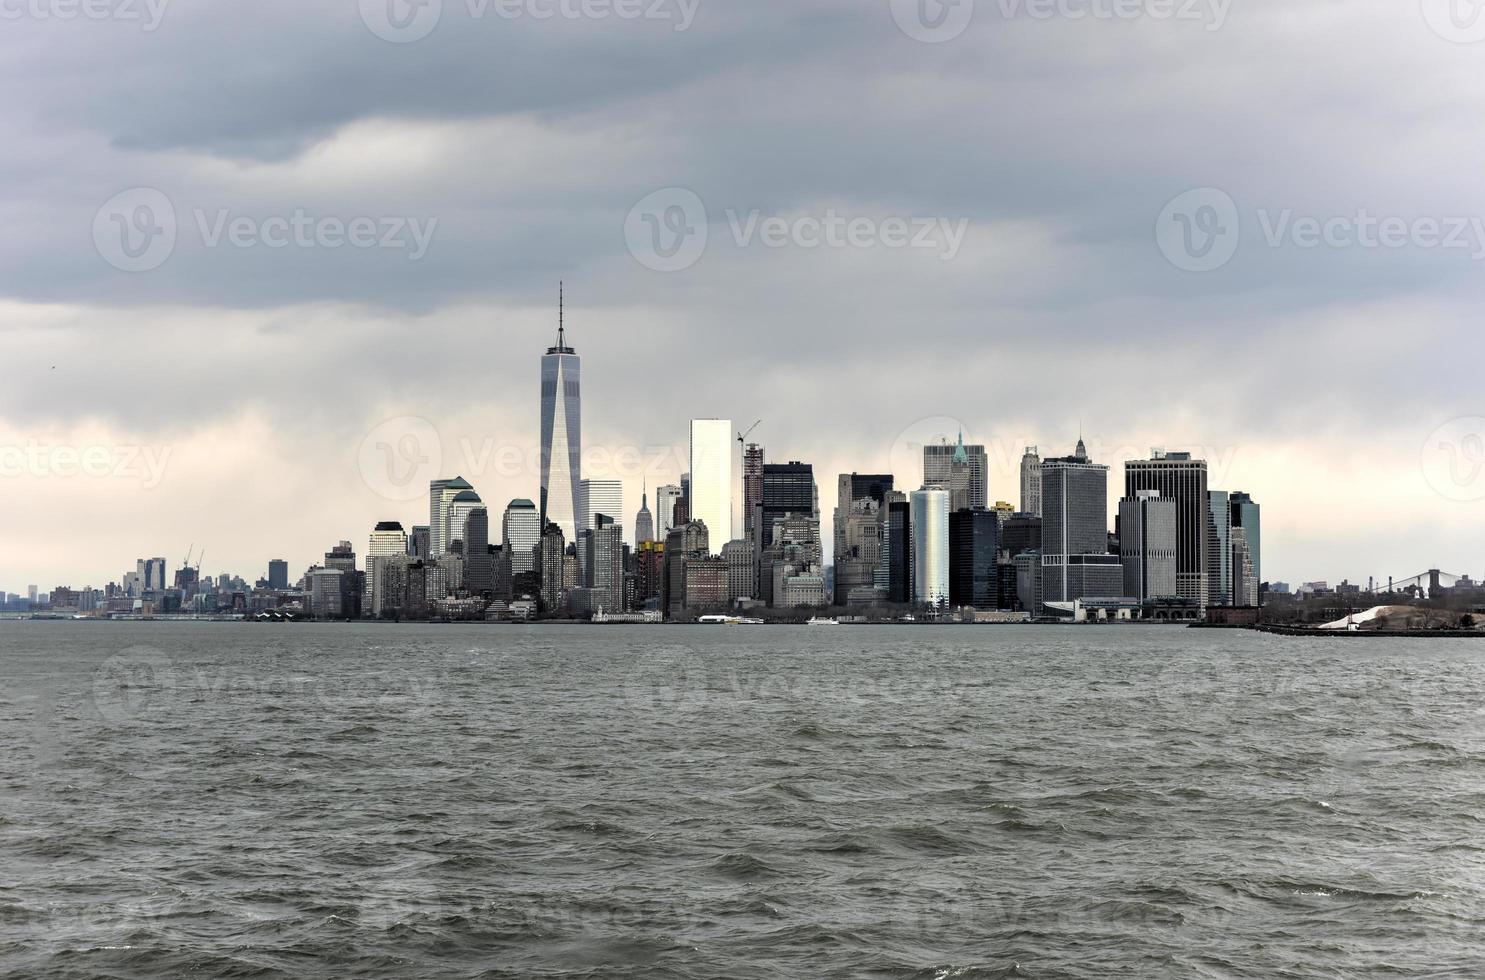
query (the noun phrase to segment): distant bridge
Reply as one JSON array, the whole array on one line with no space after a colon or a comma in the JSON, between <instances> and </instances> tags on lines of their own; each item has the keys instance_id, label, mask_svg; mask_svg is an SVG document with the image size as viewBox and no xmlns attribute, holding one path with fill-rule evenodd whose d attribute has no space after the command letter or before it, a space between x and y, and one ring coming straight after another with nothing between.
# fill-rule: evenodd
<instances>
[{"instance_id":1,"label":"distant bridge","mask_svg":"<svg viewBox=\"0 0 1485 980\"><path fill-rule=\"evenodd\" d=\"M1460 580L1469 577L1434 569L1403 579L1388 578L1387 583L1387 590L1393 592L1406 592L1410 587L1419 590L1423 595L1430 596L1439 588L1454 588ZM1376 587L1378 591L1382 591L1382 586L1379 582Z\"/></svg>"}]
</instances>

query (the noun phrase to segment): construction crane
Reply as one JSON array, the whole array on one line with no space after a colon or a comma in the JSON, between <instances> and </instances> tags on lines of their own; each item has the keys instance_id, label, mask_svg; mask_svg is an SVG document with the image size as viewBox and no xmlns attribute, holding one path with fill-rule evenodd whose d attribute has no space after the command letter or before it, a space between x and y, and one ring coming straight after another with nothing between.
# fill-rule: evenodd
<instances>
[{"instance_id":1,"label":"construction crane","mask_svg":"<svg viewBox=\"0 0 1485 980\"><path fill-rule=\"evenodd\" d=\"M762 420L758 419L746 430L738 433L737 440L741 446L745 446L745 441L748 435L760 425Z\"/></svg>"}]
</instances>

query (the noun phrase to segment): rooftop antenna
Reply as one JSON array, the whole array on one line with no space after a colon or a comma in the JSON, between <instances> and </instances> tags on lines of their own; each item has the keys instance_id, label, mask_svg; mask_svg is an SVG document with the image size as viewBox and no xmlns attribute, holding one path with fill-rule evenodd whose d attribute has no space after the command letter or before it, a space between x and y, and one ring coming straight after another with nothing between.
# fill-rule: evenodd
<instances>
[{"instance_id":1,"label":"rooftop antenna","mask_svg":"<svg viewBox=\"0 0 1485 980\"><path fill-rule=\"evenodd\" d=\"M559 279L559 333L558 344L559 350L565 347L565 283Z\"/></svg>"}]
</instances>

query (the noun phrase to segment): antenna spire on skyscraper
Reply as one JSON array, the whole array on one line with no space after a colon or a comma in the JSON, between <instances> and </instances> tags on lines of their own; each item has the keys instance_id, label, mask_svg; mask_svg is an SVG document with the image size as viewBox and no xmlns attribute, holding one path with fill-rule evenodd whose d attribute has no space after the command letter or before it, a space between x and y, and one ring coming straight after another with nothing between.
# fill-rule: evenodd
<instances>
[{"instance_id":1,"label":"antenna spire on skyscraper","mask_svg":"<svg viewBox=\"0 0 1485 980\"><path fill-rule=\"evenodd\" d=\"M565 347L565 283L559 279L559 330L558 345L559 349Z\"/></svg>"}]
</instances>

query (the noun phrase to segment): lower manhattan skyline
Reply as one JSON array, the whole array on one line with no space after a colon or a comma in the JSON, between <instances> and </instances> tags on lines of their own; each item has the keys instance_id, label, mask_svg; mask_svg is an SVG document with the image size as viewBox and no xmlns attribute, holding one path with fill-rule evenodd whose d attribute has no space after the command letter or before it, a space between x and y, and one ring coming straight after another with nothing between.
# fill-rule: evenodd
<instances>
[{"instance_id":1,"label":"lower manhattan skyline","mask_svg":"<svg viewBox=\"0 0 1485 980\"><path fill-rule=\"evenodd\" d=\"M465 475L489 502L540 498L534 352L553 345L552 284L567 280L570 333L587 363L582 441L590 455L651 451L669 462L589 475L622 480L626 511L645 489L679 480L690 418L764 419L757 436L773 457L808 460L825 483L843 471L893 471L905 486L918 476L891 457L918 427L987 446L988 500L1015 500L1024 446L1065 455L1081 430L1093 457L1111 464L1110 514L1117 512L1120 464L1162 446L1208 459L1217 486L1250 489L1266 506L1265 566L1273 579L1362 580L1435 568L1477 574L1485 545L1485 422L1468 347L1479 276L1473 248L1485 191L1423 161L1471 157L1478 134L1430 126L1435 100L1460 101L1474 76L1471 40L1426 9L1374 11L1359 20L1324 6L1298 25L1278 2L1191 6L1186 17L1075 18L975 5L971 19L917 24L910 3L870 5L671 6L605 22L621 45L587 49L580 13L546 20L447 5L403 22L370 3L346 13L271 3L273 17L213 4L210 15L172 5L88 24L26 12L4 39L15 73L38 44L72 66L68 78L2 110L10 134L2 199L26 241L0 253L6 349L0 364L1 589L105 583L134 558L206 546L210 567L252 577L274 556L300 567L400 510L363 477L359 448L413 418L426 421L446 476ZM1342 41L1337 70L1303 80L1313 99L1351 101L1382 92L1405 159L1378 158L1368 130L1273 119L1268 97L1192 115L1207 89L1169 80L1239 70L1257 49L1302 59L1322 38ZM121 98L105 80L117 71L149 91L194 50L248 43L258 67L224 66L219 88L174 91L166 106ZM1115 126L1100 103L1024 77L1024 65L1055 55L1074 81L1098 76L1100 95L1127 108ZM518 84L533 64L579 63L538 97ZM476 84L451 74L474 51L495 56ZM1281 171L1253 165L1276 146L1304 160ZM389 99L376 83L390 71L420 78ZM761 37L777 37L764 73L745 57ZM747 109L719 114L718 91L748 91ZM992 112L966 120L960 96L972 90ZM1261 96L1295 82L1281 72L1253 81ZM656 76L626 75L629 57L647 58ZM241 101L261 71L282 82ZM500 451L524 455L516 468L489 462ZM754 159L748 149L778 144L791 150ZM906 106L895 91L935 92ZM268 25L292 16L291 36Z\"/></svg>"}]
</instances>

